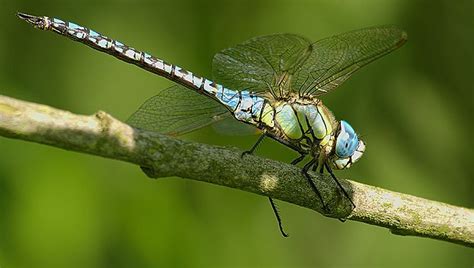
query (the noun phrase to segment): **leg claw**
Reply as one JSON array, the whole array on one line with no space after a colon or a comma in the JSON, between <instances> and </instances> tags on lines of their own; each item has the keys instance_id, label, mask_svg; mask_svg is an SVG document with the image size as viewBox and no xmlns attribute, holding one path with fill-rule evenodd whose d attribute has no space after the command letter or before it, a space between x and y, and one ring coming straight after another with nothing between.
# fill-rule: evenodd
<instances>
[{"instance_id":1,"label":"leg claw","mask_svg":"<svg viewBox=\"0 0 474 268\"><path fill-rule=\"evenodd\" d=\"M241 154L241 158L242 158L247 155L251 155L253 153L250 151L245 151Z\"/></svg>"}]
</instances>

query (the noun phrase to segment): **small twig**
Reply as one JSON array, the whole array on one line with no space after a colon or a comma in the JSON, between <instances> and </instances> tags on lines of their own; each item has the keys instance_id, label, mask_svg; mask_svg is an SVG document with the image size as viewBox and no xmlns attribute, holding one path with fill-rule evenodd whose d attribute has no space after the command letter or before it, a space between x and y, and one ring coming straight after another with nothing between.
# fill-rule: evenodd
<instances>
[{"instance_id":1,"label":"small twig","mask_svg":"<svg viewBox=\"0 0 474 268\"><path fill-rule=\"evenodd\" d=\"M148 176L153 178L175 176L222 185L267 196L299 205L323 213L321 205L297 167L276 161L250 155L241 157L242 151L233 149L184 141L156 133L135 129L115 119L104 112L99 112L91 116L78 115L46 106L22 101L0 96L0 135L7 137L26 140L50 145L64 149L77 151L125 161L141 166ZM351 211L351 205L343 195L330 177L312 173L315 179L315 183L331 210L329 217L353 220L389 228L394 234L427 237L474 247L474 210L450 205L355 182L341 179L341 184L351 196L356 208Z\"/></svg>"}]
</instances>

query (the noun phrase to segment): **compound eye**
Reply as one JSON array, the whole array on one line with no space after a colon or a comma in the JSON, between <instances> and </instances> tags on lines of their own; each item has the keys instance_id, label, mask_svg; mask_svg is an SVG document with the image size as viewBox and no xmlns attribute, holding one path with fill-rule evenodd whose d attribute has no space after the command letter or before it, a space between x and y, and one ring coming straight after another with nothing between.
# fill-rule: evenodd
<instances>
[{"instance_id":1,"label":"compound eye","mask_svg":"<svg viewBox=\"0 0 474 268\"><path fill-rule=\"evenodd\" d=\"M349 157L353 155L356 150L359 143L358 137L353 129L347 122L343 121L341 121L341 127L340 132L337 138L336 145L336 153L338 157L343 158Z\"/></svg>"}]
</instances>

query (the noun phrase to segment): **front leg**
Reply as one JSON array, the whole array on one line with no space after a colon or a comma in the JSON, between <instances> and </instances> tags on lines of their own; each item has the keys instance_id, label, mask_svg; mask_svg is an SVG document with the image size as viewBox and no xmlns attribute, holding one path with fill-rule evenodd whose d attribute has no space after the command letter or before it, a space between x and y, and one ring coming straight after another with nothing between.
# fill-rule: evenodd
<instances>
[{"instance_id":1,"label":"front leg","mask_svg":"<svg viewBox=\"0 0 474 268\"><path fill-rule=\"evenodd\" d=\"M345 189L342 186L335 175L330 167L327 163L324 163L324 168L325 166L327 170L330 174L333 179L337 184L338 186L342 191L345 197L349 200L353 207L354 209L356 206Z\"/></svg>"},{"instance_id":2,"label":"front leg","mask_svg":"<svg viewBox=\"0 0 474 268\"><path fill-rule=\"evenodd\" d=\"M295 165L302 161L306 156L306 154L302 154L297 158L295 159L289 164L294 165Z\"/></svg>"}]
</instances>

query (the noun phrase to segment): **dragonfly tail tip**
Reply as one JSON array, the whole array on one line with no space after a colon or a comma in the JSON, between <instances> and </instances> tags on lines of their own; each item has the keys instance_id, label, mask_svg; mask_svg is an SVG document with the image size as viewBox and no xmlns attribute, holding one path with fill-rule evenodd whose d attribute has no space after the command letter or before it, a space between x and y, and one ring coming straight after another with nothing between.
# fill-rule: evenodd
<instances>
[{"instance_id":1,"label":"dragonfly tail tip","mask_svg":"<svg viewBox=\"0 0 474 268\"><path fill-rule=\"evenodd\" d=\"M17 16L21 19L24 20L29 23L36 27L41 28L45 27L44 26L44 18L42 17L35 16L20 12L17 12Z\"/></svg>"},{"instance_id":2,"label":"dragonfly tail tip","mask_svg":"<svg viewBox=\"0 0 474 268\"><path fill-rule=\"evenodd\" d=\"M19 18L25 20L29 19L30 18L35 16L33 16L22 12L18 12L16 13Z\"/></svg>"}]
</instances>

